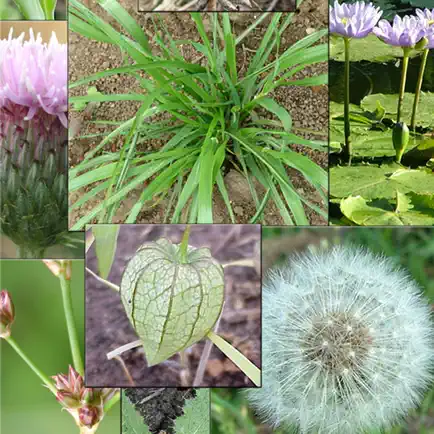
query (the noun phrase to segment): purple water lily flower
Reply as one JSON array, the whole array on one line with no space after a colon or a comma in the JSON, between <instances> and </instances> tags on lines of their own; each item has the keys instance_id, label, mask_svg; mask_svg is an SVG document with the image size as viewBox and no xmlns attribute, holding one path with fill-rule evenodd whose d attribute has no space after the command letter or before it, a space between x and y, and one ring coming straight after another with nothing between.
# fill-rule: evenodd
<instances>
[{"instance_id":1,"label":"purple water lily flower","mask_svg":"<svg viewBox=\"0 0 434 434\"><path fill-rule=\"evenodd\" d=\"M367 3L360 1L353 4L339 4L338 0L335 0L334 6L330 8L330 23L329 25L330 33L339 35L350 38L364 38L371 32L378 22L383 12L381 11L379 7L375 7L372 3Z\"/></svg>"},{"instance_id":2,"label":"purple water lily flower","mask_svg":"<svg viewBox=\"0 0 434 434\"><path fill-rule=\"evenodd\" d=\"M382 20L377 24L379 25L372 30L374 34L388 44L401 47L412 47L415 45L425 36L426 30L425 20L421 20L419 17L413 16L406 16L403 18L397 15L394 18L392 26L387 20Z\"/></svg>"},{"instance_id":3,"label":"purple water lily flower","mask_svg":"<svg viewBox=\"0 0 434 434\"><path fill-rule=\"evenodd\" d=\"M67 124L67 51L66 44L59 43L54 32L48 44L42 42L42 38L39 34L35 37L32 30L29 31L30 37L28 41L24 41L24 33L17 38L13 38L13 31L11 28L8 39L0 41L0 109L9 107L11 103L28 108L25 120L31 120L41 111L57 117L66 128Z\"/></svg>"},{"instance_id":4,"label":"purple water lily flower","mask_svg":"<svg viewBox=\"0 0 434 434\"><path fill-rule=\"evenodd\" d=\"M428 21L428 25L432 26L433 24L434 26L434 9L431 10L427 8L423 9L425 10L417 9L416 8L416 12L417 16L421 19L424 19Z\"/></svg>"}]
</instances>

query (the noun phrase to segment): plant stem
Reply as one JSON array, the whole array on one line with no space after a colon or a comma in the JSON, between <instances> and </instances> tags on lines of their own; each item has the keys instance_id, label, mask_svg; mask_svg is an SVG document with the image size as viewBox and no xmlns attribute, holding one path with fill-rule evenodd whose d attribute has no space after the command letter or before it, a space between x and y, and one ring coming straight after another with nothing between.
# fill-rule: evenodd
<instances>
[{"instance_id":1,"label":"plant stem","mask_svg":"<svg viewBox=\"0 0 434 434\"><path fill-rule=\"evenodd\" d=\"M114 284L107 280L106 280L99 276L91 270L90 269L86 267L86 271L90 273L95 279L104 284L110 288L116 291L116 292L120 292L120 288L119 286Z\"/></svg>"},{"instance_id":2,"label":"plant stem","mask_svg":"<svg viewBox=\"0 0 434 434\"><path fill-rule=\"evenodd\" d=\"M228 358L238 367L242 370L245 375L249 377L254 384L259 387L261 383L261 371L241 353L230 344L218 335L211 331L208 332L207 336Z\"/></svg>"},{"instance_id":3,"label":"plant stem","mask_svg":"<svg viewBox=\"0 0 434 434\"><path fill-rule=\"evenodd\" d=\"M188 244L191 227L192 226L188 225L187 226L184 232L180 247L180 259L181 263L186 263L187 261L187 256Z\"/></svg>"},{"instance_id":4,"label":"plant stem","mask_svg":"<svg viewBox=\"0 0 434 434\"><path fill-rule=\"evenodd\" d=\"M107 413L120 399L120 392L118 391L110 400L105 403L104 408L104 413Z\"/></svg>"},{"instance_id":5,"label":"plant stem","mask_svg":"<svg viewBox=\"0 0 434 434\"><path fill-rule=\"evenodd\" d=\"M43 382L49 389L55 396L57 392L55 387L51 380L42 372L37 368L35 364L31 361L12 337L8 337L4 339L11 345L11 346L16 352L27 364L33 371Z\"/></svg>"},{"instance_id":6,"label":"plant stem","mask_svg":"<svg viewBox=\"0 0 434 434\"><path fill-rule=\"evenodd\" d=\"M70 280L66 277L65 266L62 271L59 275L60 284L61 286L64 310L70 344L74 367L80 375L84 376L84 368L82 360L81 355L77 331L73 312L71 292L70 284Z\"/></svg>"},{"instance_id":7,"label":"plant stem","mask_svg":"<svg viewBox=\"0 0 434 434\"><path fill-rule=\"evenodd\" d=\"M349 90L350 82L350 39L344 36L345 58L344 85L344 119L345 139L344 156L349 166L351 165L351 156L352 152L351 148L350 129L349 111L350 97L350 88Z\"/></svg>"},{"instance_id":8,"label":"plant stem","mask_svg":"<svg viewBox=\"0 0 434 434\"><path fill-rule=\"evenodd\" d=\"M425 49L422 55L421 65L420 66L417 84L416 87L415 95L414 99L412 115L410 125L410 129L414 131L415 125L416 115L419 101L422 84L427 60L429 52L429 49Z\"/></svg>"},{"instance_id":9,"label":"plant stem","mask_svg":"<svg viewBox=\"0 0 434 434\"><path fill-rule=\"evenodd\" d=\"M31 248L32 247L20 245L22 246L17 246L17 258L20 259L40 259L44 257L44 255L45 249L33 249Z\"/></svg>"},{"instance_id":10,"label":"plant stem","mask_svg":"<svg viewBox=\"0 0 434 434\"><path fill-rule=\"evenodd\" d=\"M397 118L396 123L399 123L401 118L402 106L404 96L406 80L408 67L409 58L409 54L410 50L408 48L404 47L403 48L403 54L404 52L403 59L402 70L400 87L398 103L397 114Z\"/></svg>"}]
</instances>

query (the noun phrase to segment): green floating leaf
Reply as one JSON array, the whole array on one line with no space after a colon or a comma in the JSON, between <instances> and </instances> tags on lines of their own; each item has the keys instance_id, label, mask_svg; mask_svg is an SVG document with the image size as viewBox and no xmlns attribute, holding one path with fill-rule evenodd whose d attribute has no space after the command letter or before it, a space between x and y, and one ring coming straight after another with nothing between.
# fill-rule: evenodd
<instances>
[{"instance_id":1,"label":"green floating leaf","mask_svg":"<svg viewBox=\"0 0 434 434\"><path fill-rule=\"evenodd\" d=\"M176 419L175 426L175 434L208 434L210 431L210 389L196 389L197 396L193 399L187 400L184 409L184 414Z\"/></svg>"},{"instance_id":2,"label":"green floating leaf","mask_svg":"<svg viewBox=\"0 0 434 434\"><path fill-rule=\"evenodd\" d=\"M379 103L386 110L386 116L396 117L397 111L398 94L373 94L365 97L361 102L362 109L370 112L374 111ZM416 121L417 124L425 127L434 127L434 93L426 92L421 92ZM405 93L403 102L401 119L409 124L410 123L414 99L414 94L410 93Z\"/></svg>"},{"instance_id":3,"label":"green floating leaf","mask_svg":"<svg viewBox=\"0 0 434 434\"><path fill-rule=\"evenodd\" d=\"M403 57L403 50L399 47L395 47L387 44L378 39L375 35L371 34L364 38L356 39L352 39L350 43L350 60L354 62L364 61L377 62L384 62L393 60ZM330 58L334 60L343 62L345 60L344 55L344 47L343 38L331 35L330 38ZM413 56L419 55L417 51L414 49L410 55Z\"/></svg>"},{"instance_id":4,"label":"green floating leaf","mask_svg":"<svg viewBox=\"0 0 434 434\"><path fill-rule=\"evenodd\" d=\"M417 194L428 195L434 194L434 176L431 170L427 169L406 169L397 164L392 164L388 165L376 166L365 165L346 167L334 167L330 169L330 193L333 198L345 198L351 196L363 196L366 200L380 198L392 198L396 197L396 192L406 193L413 192Z\"/></svg>"},{"instance_id":5,"label":"green floating leaf","mask_svg":"<svg viewBox=\"0 0 434 434\"><path fill-rule=\"evenodd\" d=\"M407 195L397 192L396 205L384 200L380 200L369 202L359 195L355 197L351 196L341 201L341 210L345 217L357 224L365 226L388 225L434 225L434 196L424 196L412 194Z\"/></svg>"},{"instance_id":6,"label":"green floating leaf","mask_svg":"<svg viewBox=\"0 0 434 434\"><path fill-rule=\"evenodd\" d=\"M92 233L95 238L95 248L98 264L99 275L104 279L107 279L113 263L117 245L117 239L120 225L92 225Z\"/></svg>"},{"instance_id":7,"label":"green floating leaf","mask_svg":"<svg viewBox=\"0 0 434 434\"><path fill-rule=\"evenodd\" d=\"M377 130L372 130L368 127L356 126L351 128L351 139L353 156L364 157L390 157L395 156L395 151L392 140L392 130L390 129L385 131ZM336 145L332 146L333 149L340 150L339 144L344 142L344 128L343 124L338 124L333 120L330 126L330 140L332 144L336 142ZM417 136L417 138L411 138L407 147L407 151L417 147L422 140L421 136Z\"/></svg>"},{"instance_id":8,"label":"green floating leaf","mask_svg":"<svg viewBox=\"0 0 434 434\"><path fill-rule=\"evenodd\" d=\"M224 279L223 268L211 255L209 249L188 246L187 259L185 263L180 260L180 245L176 245L165 239L161 239L156 242L147 243L141 246L126 266L121 283L121 298L128 316L143 344L149 367L161 362L205 337L214 326L221 312L224 296Z\"/></svg>"}]
</instances>

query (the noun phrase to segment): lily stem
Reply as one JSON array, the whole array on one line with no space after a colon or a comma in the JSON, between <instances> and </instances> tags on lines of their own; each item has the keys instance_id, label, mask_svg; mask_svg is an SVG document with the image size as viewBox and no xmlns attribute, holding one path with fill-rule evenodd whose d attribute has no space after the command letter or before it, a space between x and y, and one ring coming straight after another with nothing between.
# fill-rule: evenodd
<instances>
[{"instance_id":1,"label":"lily stem","mask_svg":"<svg viewBox=\"0 0 434 434\"><path fill-rule=\"evenodd\" d=\"M350 39L344 36L345 58L344 85L344 128L345 140L344 155L349 167L351 164L351 153L350 124L349 115L350 93Z\"/></svg>"},{"instance_id":2,"label":"lily stem","mask_svg":"<svg viewBox=\"0 0 434 434\"><path fill-rule=\"evenodd\" d=\"M425 70L426 65L429 52L429 49L425 49L423 52L421 62L415 94L413 105L412 115L410 125L410 129L414 131L415 127L416 116L419 102L421 89L423 81Z\"/></svg>"},{"instance_id":3,"label":"lily stem","mask_svg":"<svg viewBox=\"0 0 434 434\"><path fill-rule=\"evenodd\" d=\"M402 107L402 105L404 97L406 81L408 66L409 58L409 54L410 50L406 47L402 49L404 54L403 56L403 60L401 78L400 88L399 95L397 113L397 118L396 123L399 123L401 119Z\"/></svg>"},{"instance_id":4,"label":"lily stem","mask_svg":"<svg viewBox=\"0 0 434 434\"><path fill-rule=\"evenodd\" d=\"M8 337L4 339L11 345L11 346L16 352L27 364L33 371L43 382L48 388L52 393L56 395L57 391L52 381L41 371L35 365L22 350L20 347L12 337Z\"/></svg>"},{"instance_id":5,"label":"lily stem","mask_svg":"<svg viewBox=\"0 0 434 434\"><path fill-rule=\"evenodd\" d=\"M70 261L64 261L64 265L59 275L63 301L64 310L68 334L74 366L78 373L82 376L84 376L84 368L79 343L77 331L73 311L70 282L70 276L68 276L66 270Z\"/></svg>"}]
</instances>

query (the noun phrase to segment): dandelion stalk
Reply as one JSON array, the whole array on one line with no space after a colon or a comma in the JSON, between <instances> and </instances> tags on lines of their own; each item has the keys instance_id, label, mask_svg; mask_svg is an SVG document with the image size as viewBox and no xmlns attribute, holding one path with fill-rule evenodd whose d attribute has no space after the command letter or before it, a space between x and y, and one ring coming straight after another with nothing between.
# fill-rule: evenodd
<instances>
[{"instance_id":1,"label":"dandelion stalk","mask_svg":"<svg viewBox=\"0 0 434 434\"><path fill-rule=\"evenodd\" d=\"M417 81L415 95L413 105L411 120L410 125L410 129L414 131L415 127L416 117L420 95L421 90L428 56L429 52L429 48L425 48L423 52L420 66L419 71L418 79Z\"/></svg>"}]
</instances>

